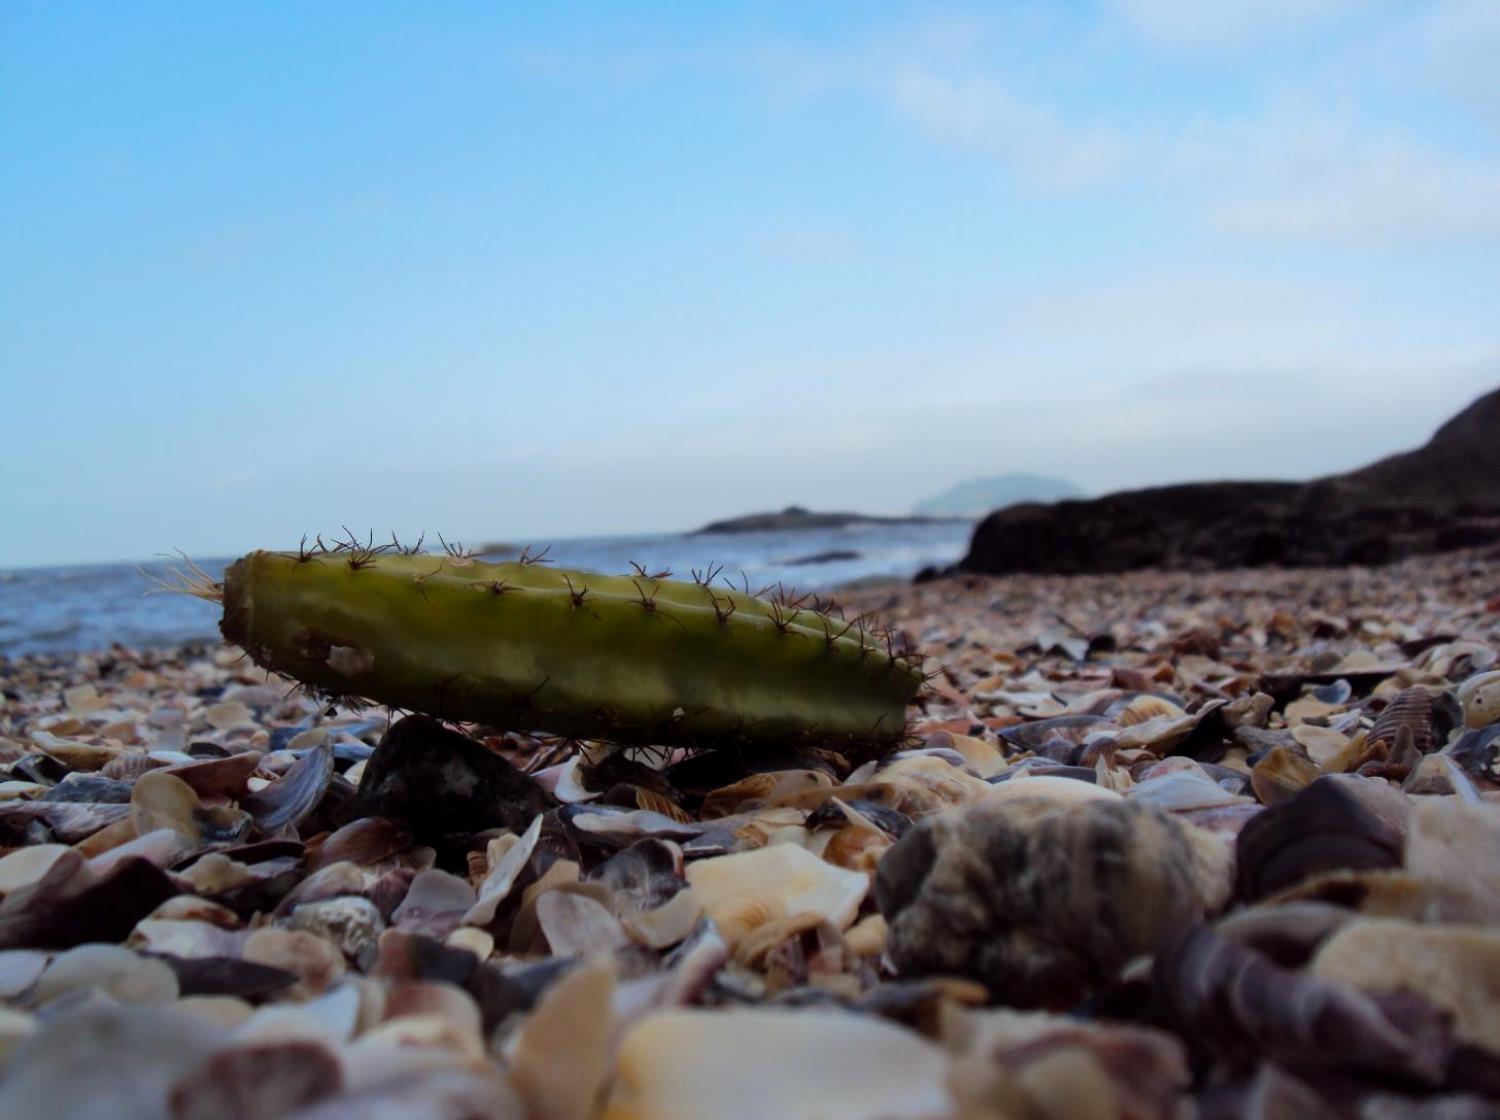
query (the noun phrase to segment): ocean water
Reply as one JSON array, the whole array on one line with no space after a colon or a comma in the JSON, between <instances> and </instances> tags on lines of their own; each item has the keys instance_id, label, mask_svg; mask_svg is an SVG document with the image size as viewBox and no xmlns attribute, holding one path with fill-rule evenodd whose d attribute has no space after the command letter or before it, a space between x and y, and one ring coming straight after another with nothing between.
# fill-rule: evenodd
<instances>
[{"instance_id":1,"label":"ocean water","mask_svg":"<svg viewBox=\"0 0 1500 1120\"><path fill-rule=\"evenodd\" d=\"M875 579L908 579L925 565L953 563L965 553L973 524L960 522L859 525L831 529L699 535L667 534L563 539L552 542L547 558L562 566L612 573L629 573L632 560L654 573L666 568L686 580L693 570L719 564L737 586L747 578L753 591L778 582L797 591L825 591L851 582ZM156 647L217 638L218 606L181 595L147 593L153 584L141 571L160 576L171 566L164 563L116 564L0 570L0 654L63 653L104 649L116 643L132 647ZM218 577L229 559L193 557L201 567ZM812 563L798 562L827 552L854 555ZM535 542L533 554L546 542Z\"/></svg>"}]
</instances>

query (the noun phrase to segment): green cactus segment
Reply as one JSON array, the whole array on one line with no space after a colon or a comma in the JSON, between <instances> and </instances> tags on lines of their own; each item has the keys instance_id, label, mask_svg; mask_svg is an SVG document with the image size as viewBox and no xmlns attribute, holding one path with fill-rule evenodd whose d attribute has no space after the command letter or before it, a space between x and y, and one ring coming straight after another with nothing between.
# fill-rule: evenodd
<instances>
[{"instance_id":1,"label":"green cactus segment","mask_svg":"<svg viewBox=\"0 0 1500 1120\"><path fill-rule=\"evenodd\" d=\"M670 745L800 740L812 743L889 743L905 733L905 709L923 682L918 667L860 626L813 611L701 584L563 570L526 563L482 563L459 555L258 552L234 562L224 576L222 633L265 668L333 693L506 729L546 731L563 736Z\"/></svg>"}]
</instances>

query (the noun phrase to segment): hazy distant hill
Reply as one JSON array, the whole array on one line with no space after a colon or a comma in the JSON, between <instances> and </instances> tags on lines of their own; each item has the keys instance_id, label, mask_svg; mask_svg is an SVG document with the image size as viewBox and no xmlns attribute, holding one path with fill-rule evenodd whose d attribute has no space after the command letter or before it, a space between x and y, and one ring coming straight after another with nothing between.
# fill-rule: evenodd
<instances>
[{"instance_id":1,"label":"hazy distant hill","mask_svg":"<svg viewBox=\"0 0 1500 1120\"><path fill-rule=\"evenodd\" d=\"M1051 501L1084 496L1084 491L1071 481L1062 478L1024 473L1012 473L961 482L937 495L920 502L913 507L913 513L930 516L982 516L994 510L1018 503L1032 501Z\"/></svg>"}]
</instances>

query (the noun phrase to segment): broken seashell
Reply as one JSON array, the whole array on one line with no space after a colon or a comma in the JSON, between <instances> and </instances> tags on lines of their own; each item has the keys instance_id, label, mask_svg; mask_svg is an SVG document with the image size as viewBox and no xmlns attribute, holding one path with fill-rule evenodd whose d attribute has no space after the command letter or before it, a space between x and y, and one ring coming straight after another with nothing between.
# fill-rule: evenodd
<instances>
[{"instance_id":1,"label":"broken seashell","mask_svg":"<svg viewBox=\"0 0 1500 1120\"><path fill-rule=\"evenodd\" d=\"M526 1103L526 1115L534 1120L580 1120L594 1115L611 1065L611 1038L615 1027L612 1005L615 988L615 968L612 959L605 957L585 962L555 983L544 993L507 1048L511 1084Z\"/></svg>"},{"instance_id":2,"label":"broken seashell","mask_svg":"<svg viewBox=\"0 0 1500 1120\"><path fill-rule=\"evenodd\" d=\"M343 1087L343 1074L338 1055L321 1043L310 1040L249 1041L220 1051L174 1084L169 1095L172 1120L217 1120L230 1116L248 1120L270 1120L332 1096Z\"/></svg>"},{"instance_id":3,"label":"broken seashell","mask_svg":"<svg viewBox=\"0 0 1500 1120\"><path fill-rule=\"evenodd\" d=\"M590 873L587 880L607 886L614 894L618 912L652 910L664 904L687 884L682 876L683 856L681 848L673 842L656 838L646 838L612 855Z\"/></svg>"},{"instance_id":4,"label":"broken seashell","mask_svg":"<svg viewBox=\"0 0 1500 1120\"><path fill-rule=\"evenodd\" d=\"M1500 905L1500 807L1491 803L1470 803L1455 798L1417 797L1406 839L1403 865L1413 874L1434 882L1462 885L1484 895Z\"/></svg>"},{"instance_id":5,"label":"broken seashell","mask_svg":"<svg viewBox=\"0 0 1500 1120\"><path fill-rule=\"evenodd\" d=\"M1500 935L1486 929L1460 925L1421 924L1397 919L1373 918L1351 922L1325 942L1311 962L1310 973L1324 980L1342 983L1369 993L1411 992L1453 1015L1456 1037L1472 1045L1494 1050L1500 1037Z\"/></svg>"},{"instance_id":6,"label":"broken seashell","mask_svg":"<svg viewBox=\"0 0 1500 1120\"><path fill-rule=\"evenodd\" d=\"M30 989L48 965L52 955L42 951L31 949L0 950L0 1001L16 1000Z\"/></svg>"},{"instance_id":7,"label":"broken seashell","mask_svg":"<svg viewBox=\"0 0 1500 1120\"><path fill-rule=\"evenodd\" d=\"M224 844L236 842L247 834L253 823L250 813L224 806L203 806L195 791L183 780L165 771L152 771L141 776L134 785L129 812L138 836L162 828L170 828L191 844Z\"/></svg>"},{"instance_id":8,"label":"broken seashell","mask_svg":"<svg viewBox=\"0 0 1500 1120\"><path fill-rule=\"evenodd\" d=\"M1151 777L1132 786L1126 796L1129 801L1153 805L1168 812L1186 812L1251 804L1251 799L1229 792L1195 764L1189 769L1177 769Z\"/></svg>"},{"instance_id":9,"label":"broken seashell","mask_svg":"<svg viewBox=\"0 0 1500 1120\"><path fill-rule=\"evenodd\" d=\"M181 998L174 1005L177 1009L201 1016L219 1026L229 1029L235 1029L252 1014L254 1009L246 1000L234 996L220 995L194 995Z\"/></svg>"},{"instance_id":10,"label":"broken seashell","mask_svg":"<svg viewBox=\"0 0 1500 1120\"><path fill-rule=\"evenodd\" d=\"M86 867L76 850L57 858L39 878L6 894L0 904L0 949L23 946L65 948L93 941L116 942L123 940L137 921L179 890L166 873L140 857L124 860L100 877Z\"/></svg>"},{"instance_id":11,"label":"broken seashell","mask_svg":"<svg viewBox=\"0 0 1500 1120\"><path fill-rule=\"evenodd\" d=\"M1007 765L1003 754L992 742L972 736L941 731L927 737L926 746L933 748L944 748L954 750L963 758L965 766L977 776L987 780L1001 772Z\"/></svg>"},{"instance_id":12,"label":"broken seashell","mask_svg":"<svg viewBox=\"0 0 1500 1120\"><path fill-rule=\"evenodd\" d=\"M780 906L785 914L816 913L841 930L851 924L869 888L869 877L865 874L834 867L803 849L789 845L776 846L701 860L688 865L686 876L709 917L717 924L720 914L728 916L731 907L740 906L747 899L756 899L765 907Z\"/></svg>"},{"instance_id":13,"label":"broken seashell","mask_svg":"<svg viewBox=\"0 0 1500 1120\"><path fill-rule=\"evenodd\" d=\"M345 825L326 837L308 861L308 872L312 873L335 862L348 861L360 866L369 866L402 852L411 845L413 837L411 829L402 822L380 817L362 817Z\"/></svg>"},{"instance_id":14,"label":"broken seashell","mask_svg":"<svg viewBox=\"0 0 1500 1120\"><path fill-rule=\"evenodd\" d=\"M242 798L247 792L247 780L255 771L263 756L259 751L247 751L220 758L211 758L166 768L165 772L181 779L202 798L226 797L232 799Z\"/></svg>"},{"instance_id":15,"label":"broken seashell","mask_svg":"<svg viewBox=\"0 0 1500 1120\"><path fill-rule=\"evenodd\" d=\"M167 868L188 850L188 843L181 834L172 829L162 828L136 837L128 841L112 847L89 859L88 868L96 874L104 874L122 862L134 858L142 858L158 867ZM128 821L122 823L134 828Z\"/></svg>"},{"instance_id":16,"label":"broken seashell","mask_svg":"<svg viewBox=\"0 0 1500 1120\"><path fill-rule=\"evenodd\" d=\"M228 929L214 922L195 920L145 918L137 922L126 941L128 947L155 954L163 954L184 959L209 958L238 955L242 948L246 935L243 931Z\"/></svg>"},{"instance_id":17,"label":"broken seashell","mask_svg":"<svg viewBox=\"0 0 1500 1120\"><path fill-rule=\"evenodd\" d=\"M1353 913L1333 903L1319 900L1308 901L1299 895L1287 894L1228 914L1214 923L1215 933L1248 945L1282 967L1301 968L1324 940L1357 917Z\"/></svg>"},{"instance_id":18,"label":"broken seashell","mask_svg":"<svg viewBox=\"0 0 1500 1120\"><path fill-rule=\"evenodd\" d=\"M391 920L399 928L427 933L444 937L460 924L466 913L471 911L475 904L475 895L467 880L433 867L416 874L400 904L392 911Z\"/></svg>"},{"instance_id":19,"label":"broken seashell","mask_svg":"<svg viewBox=\"0 0 1500 1120\"><path fill-rule=\"evenodd\" d=\"M83 859L67 845L55 844L42 844L17 849L0 858L0 894L7 895L21 888L31 886L48 877L61 876L65 878L75 873L83 867Z\"/></svg>"},{"instance_id":20,"label":"broken seashell","mask_svg":"<svg viewBox=\"0 0 1500 1120\"><path fill-rule=\"evenodd\" d=\"M242 955L245 960L281 968L296 975L300 981L294 992L304 995L322 992L343 975L345 968L343 955L335 946L323 938L304 931L268 927L252 931L243 942Z\"/></svg>"},{"instance_id":21,"label":"broken seashell","mask_svg":"<svg viewBox=\"0 0 1500 1120\"><path fill-rule=\"evenodd\" d=\"M1358 990L1315 976L1283 969L1249 947L1201 925L1159 949L1152 968L1152 987L1166 1021L1195 1048L1236 1064L1258 1057L1287 1062L1301 1068L1363 1072L1383 1077L1399 1074L1430 1085L1439 1081L1451 1055L1451 1038L1443 1013L1410 998L1389 1005Z\"/></svg>"},{"instance_id":22,"label":"broken seashell","mask_svg":"<svg viewBox=\"0 0 1500 1120\"><path fill-rule=\"evenodd\" d=\"M240 802L242 809L249 813L263 833L271 833L288 825L296 825L314 809L327 793L334 771L333 750L325 744L309 750L285 773L267 786L244 797Z\"/></svg>"},{"instance_id":23,"label":"broken seashell","mask_svg":"<svg viewBox=\"0 0 1500 1120\"><path fill-rule=\"evenodd\" d=\"M700 815L703 820L715 819L766 807L775 807L811 791L830 789L834 783L826 773L814 770L786 770L753 774L733 784L710 792L705 799Z\"/></svg>"},{"instance_id":24,"label":"broken seashell","mask_svg":"<svg viewBox=\"0 0 1500 1120\"><path fill-rule=\"evenodd\" d=\"M1405 796L1384 781L1351 775L1324 775L1285 801L1258 814L1244 825L1237 838L1237 894L1250 901L1283 889L1318 872L1342 869L1376 869L1400 866L1405 837L1408 808Z\"/></svg>"},{"instance_id":25,"label":"broken seashell","mask_svg":"<svg viewBox=\"0 0 1500 1120\"><path fill-rule=\"evenodd\" d=\"M611 953L629 943L628 935L607 907L594 899L567 889L554 889L539 895L536 901L537 922L554 956L596 956Z\"/></svg>"},{"instance_id":26,"label":"broken seashell","mask_svg":"<svg viewBox=\"0 0 1500 1120\"><path fill-rule=\"evenodd\" d=\"M1021 798L1046 800L1049 804L1068 805L1099 801L1120 801L1122 795L1091 782L1045 774L1031 775L1023 772L1017 776L994 784L979 796L975 803L998 804Z\"/></svg>"},{"instance_id":27,"label":"broken seashell","mask_svg":"<svg viewBox=\"0 0 1500 1120\"><path fill-rule=\"evenodd\" d=\"M12 1054L36 1029L36 1018L29 1013L11 1008L0 1006L0 1077L3 1077Z\"/></svg>"},{"instance_id":28,"label":"broken seashell","mask_svg":"<svg viewBox=\"0 0 1500 1120\"><path fill-rule=\"evenodd\" d=\"M449 948L462 949L471 953L481 961L487 960L494 951L495 939L493 935L479 928L459 926L444 941Z\"/></svg>"},{"instance_id":29,"label":"broken seashell","mask_svg":"<svg viewBox=\"0 0 1500 1120\"><path fill-rule=\"evenodd\" d=\"M1286 800L1320 776L1322 772L1308 757L1284 746L1277 746L1268 751L1251 770L1251 786L1262 804L1269 806L1278 804Z\"/></svg>"},{"instance_id":30,"label":"broken seashell","mask_svg":"<svg viewBox=\"0 0 1500 1120\"><path fill-rule=\"evenodd\" d=\"M142 957L121 946L94 943L77 946L57 956L38 980L32 992L33 999L39 1006L78 991L98 991L121 1003L167 1003L177 999L179 988L176 977L168 966L157 960Z\"/></svg>"},{"instance_id":31,"label":"broken seashell","mask_svg":"<svg viewBox=\"0 0 1500 1120\"><path fill-rule=\"evenodd\" d=\"M1307 724L1300 724L1292 728L1291 734L1296 743L1304 749L1309 759L1327 773L1343 772L1354 755L1350 738L1330 728Z\"/></svg>"},{"instance_id":32,"label":"broken seashell","mask_svg":"<svg viewBox=\"0 0 1500 1120\"><path fill-rule=\"evenodd\" d=\"M1460 766L1482 788L1493 790L1500 786L1500 724L1492 724L1485 727L1465 731L1445 747L1443 753Z\"/></svg>"},{"instance_id":33,"label":"broken seashell","mask_svg":"<svg viewBox=\"0 0 1500 1120\"><path fill-rule=\"evenodd\" d=\"M476 899L462 916L461 924L484 927L493 921L497 910L507 897L521 872L527 864L536 848L541 832L543 815L538 814L520 837L511 835L491 841L488 851L490 870L480 885Z\"/></svg>"},{"instance_id":34,"label":"broken seashell","mask_svg":"<svg viewBox=\"0 0 1500 1120\"><path fill-rule=\"evenodd\" d=\"M858 957L877 957L885 951L889 932L888 924L883 914L869 914L857 922L844 934L845 942L851 953Z\"/></svg>"},{"instance_id":35,"label":"broken seashell","mask_svg":"<svg viewBox=\"0 0 1500 1120\"><path fill-rule=\"evenodd\" d=\"M398 1069L409 1052L387 1046L370 1048L368 1067L379 1072L379 1077L359 1079L360 1067L354 1063L349 1076L358 1086L356 1091L335 1096L286 1116L285 1120L404 1120L420 1116L424 1120L526 1120L524 1110L514 1091L495 1073L467 1068L433 1068L431 1058L418 1057L407 1070L391 1075L392 1066Z\"/></svg>"},{"instance_id":36,"label":"broken seashell","mask_svg":"<svg viewBox=\"0 0 1500 1120\"><path fill-rule=\"evenodd\" d=\"M836 866L869 874L873 873L880 859L895 841L881 830L865 826L849 826L830 833L823 833L827 838L820 851L814 849L814 854L819 854L827 862Z\"/></svg>"},{"instance_id":37,"label":"broken seashell","mask_svg":"<svg viewBox=\"0 0 1500 1120\"><path fill-rule=\"evenodd\" d=\"M1170 1118L1181 1114L1180 1103L1190 1081L1184 1046L1170 1034L1149 1028L1097 1024L1046 1014L1005 1010L979 1011L958 1010L943 1020L945 1038L956 1056L950 1081L962 1115L1065 1117L1106 1117Z\"/></svg>"},{"instance_id":38,"label":"broken seashell","mask_svg":"<svg viewBox=\"0 0 1500 1120\"><path fill-rule=\"evenodd\" d=\"M1326 872L1306 879L1266 901L1276 904L1306 900L1331 903L1368 917L1399 918L1417 922L1490 924L1500 922L1500 900L1469 879L1429 879L1403 870L1379 870Z\"/></svg>"},{"instance_id":39,"label":"broken seashell","mask_svg":"<svg viewBox=\"0 0 1500 1120\"><path fill-rule=\"evenodd\" d=\"M602 1120L698 1120L709 1115L719 1120L757 1120L772 1116L789 1120L909 1120L950 1114L950 1102L944 1085L948 1062L942 1050L916 1034L872 1016L821 1010L736 1009L727 1011L677 1010L654 1013L631 1027L621 1043L613 1088ZM758 1056L754 1063L744 1061L747 1052Z\"/></svg>"},{"instance_id":40,"label":"broken seashell","mask_svg":"<svg viewBox=\"0 0 1500 1120\"><path fill-rule=\"evenodd\" d=\"M664 949L683 941L697 924L703 914L702 902L691 888L685 888L674 895L665 903L655 909L644 911L626 911L621 916L622 925L628 934L639 943L653 949Z\"/></svg>"},{"instance_id":41,"label":"broken seashell","mask_svg":"<svg viewBox=\"0 0 1500 1120\"><path fill-rule=\"evenodd\" d=\"M152 1120L169 1115L168 1095L173 1082L198 1066L225 1042L227 1032L200 1017L169 1006L88 1002L46 1017L14 1050L0 1086L0 1115L12 1120L45 1120L50 1117L109 1117L113 1120Z\"/></svg>"}]
</instances>

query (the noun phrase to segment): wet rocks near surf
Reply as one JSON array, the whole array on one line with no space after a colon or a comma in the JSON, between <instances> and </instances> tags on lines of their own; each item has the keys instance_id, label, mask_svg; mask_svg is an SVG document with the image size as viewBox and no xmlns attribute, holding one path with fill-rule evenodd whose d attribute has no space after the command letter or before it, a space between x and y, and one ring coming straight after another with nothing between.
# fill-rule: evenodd
<instances>
[{"instance_id":1,"label":"wet rocks near surf","mask_svg":"<svg viewBox=\"0 0 1500 1120\"><path fill-rule=\"evenodd\" d=\"M290 692L225 651L0 661L0 1003L0 1116L59 1116L102 1102L121 1117L761 1117L1491 1116L1500 1102L1500 711L1500 603L1488 560L1462 554L1418 565L1289 573L951 580L847 595L846 608L875 609L943 666L914 716L912 749L868 763L816 748L698 757L543 740L341 707Z\"/></svg>"}]
</instances>

